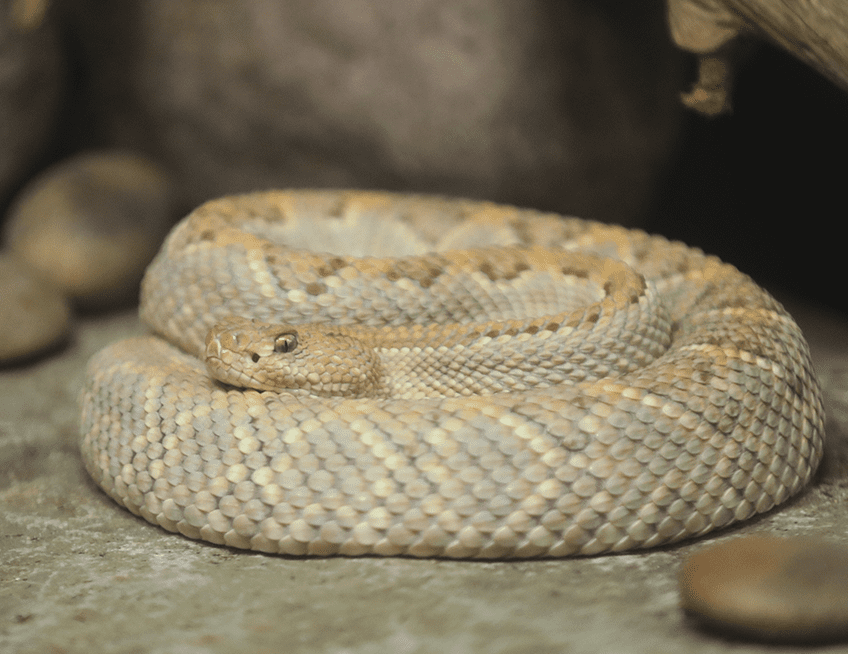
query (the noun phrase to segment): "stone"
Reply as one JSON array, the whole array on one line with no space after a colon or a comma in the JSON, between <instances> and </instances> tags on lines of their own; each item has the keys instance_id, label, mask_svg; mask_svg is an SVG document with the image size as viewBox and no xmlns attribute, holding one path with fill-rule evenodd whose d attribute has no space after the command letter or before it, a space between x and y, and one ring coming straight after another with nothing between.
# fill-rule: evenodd
<instances>
[{"instance_id":1,"label":"stone","mask_svg":"<svg viewBox=\"0 0 848 654\"><path fill-rule=\"evenodd\" d=\"M70 311L67 301L54 288L37 277L35 273L7 253L1 253L0 258L0 296L2 303L0 320L0 364L10 363L34 356L59 343L67 335L70 323Z\"/></svg>"},{"instance_id":2,"label":"stone","mask_svg":"<svg viewBox=\"0 0 848 654\"><path fill-rule=\"evenodd\" d=\"M671 47L662 3L595 3L576 0L505 2L498 0L375 0L340 3L263 0L207 0L199 4L152 0L137 4L132 22L121 4L81 0L69 4L90 85L89 105L97 140L142 149L170 164L190 204L233 193L282 187L363 188L426 192L479 198L631 224L643 214L676 146L683 111L678 98L683 72L681 55Z\"/></svg>"},{"instance_id":3,"label":"stone","mask_svg":"<svg viewBox=\"0 0 848 654\"><path fill-rule=\"evenodd\" d=\"M6 244L17 256L78 305L90 308L102 308L134 301L143 271L156 252L175 217L174 193L168 176L157 166L145 158L128 152L104 151L84 153L61 162L32 181L14 201L6 226Z\"/></svg>"},{"instance_id":4,"label":"stone","mask_svg":"<svg viewBox=\"0 0 848 654\"><path fill-rule=\"evenodd\" d=\"M65 67L61 53L55 24L43 10L46 2L34 2L17 1L0 3L0 145L0 204L7 202L14 186L19 183L44 153L55 131L64 84L62 79Z\"/></svg>"},{"instance_id":5,"label":"stone","mask_svg":"<svg viewBox=\"0 0 848 654\"><path fill-rule=\"evenodd\" d=\"M772 642L825 642L848 637L848 549L823 540L802 537L782 538L767 536L750 536L733 539L692 554L685 562L680 575L680 591L683 610L705 626L737 636Z\"/></svg>"}]
</instances>

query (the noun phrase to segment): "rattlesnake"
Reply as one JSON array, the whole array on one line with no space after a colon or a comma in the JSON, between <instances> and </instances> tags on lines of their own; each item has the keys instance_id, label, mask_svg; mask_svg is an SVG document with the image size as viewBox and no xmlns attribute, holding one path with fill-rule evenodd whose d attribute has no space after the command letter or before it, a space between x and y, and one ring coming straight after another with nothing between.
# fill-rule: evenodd
<instances>
[{"instance_id":1,"label":"rattlesnake","mask_svg":"<svg viewBox=\"0 0 848 654\"><path fill-rule=\"evenodd\" d=\"M101 487L127 509L170 531L228 546L295 555L363 554L493 558L583 555L656 546L710 531L772 508L807 484L822 456L824 432L820 392L801 331L779 303L735 268L695 249L635 230L481 202L399 194L346 191L277 191L224 198L202 205L175 227L148 271L142 286L141 316L157 335L121 341L104 349L89 362L82 398L81 449L86 468Z\"/></svg>"}]
</instances>

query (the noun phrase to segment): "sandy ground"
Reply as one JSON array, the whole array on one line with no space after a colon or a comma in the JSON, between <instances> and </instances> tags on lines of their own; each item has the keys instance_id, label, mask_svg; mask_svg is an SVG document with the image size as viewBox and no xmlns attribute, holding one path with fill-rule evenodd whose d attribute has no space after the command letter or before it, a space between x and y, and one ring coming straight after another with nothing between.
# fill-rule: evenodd
<instances>
[{"instance_id":1,"label":"sandy ground","mask_svg":"<svg viewBox=\"0 0 848 654\"><path fill-rule=\"evenodd\" d=\"M701 631L685 618L678 606L677 574L684 556L715 541L752 533L817 535L848 545L846 434L848 430L848 320L787 301L808 336L825 393L828 412L828 454L814 485L789 504L750 522L708 538L657 551L585 559L490 562L363 558L297 559L242 552L196 542L154 527L114 504L88 478L78 454L77 399L86 359L106 343L143 330L134 313L81 321L69 347L36 364L0 372L0 652L93 652L202 654L207 652L452 654L482 652L489 654L600 652L647 653L766 652L774 648L727 639ZM848 652L847 644L815 648L816 652ZM789 646L781 652L813 651Z\"/></svg>"}]
</instances>

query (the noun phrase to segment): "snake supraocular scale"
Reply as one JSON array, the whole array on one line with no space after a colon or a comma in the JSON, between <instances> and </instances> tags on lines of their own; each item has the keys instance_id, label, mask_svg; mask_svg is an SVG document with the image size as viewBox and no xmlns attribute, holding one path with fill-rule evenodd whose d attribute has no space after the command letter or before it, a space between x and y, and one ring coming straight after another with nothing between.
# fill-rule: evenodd
<instances>
[{"instance_id":1,"label":"snake supraocular scale","mask_svg":"<svg viewBox=\"0 0 848 654\"><path fill-rule=\"evenodd\" d=\"M634 230L487 203L387 193L294 191L228 197L202 205L177 226L148 270L142 289L141 315L156 335L113 343L90 360L82 400L82 454L88 471L107 493L130 510L165 529L228 546L295 555L365 554L464 557L569 556L650 547L706 532L766 511L807 484L823 454L823 406L803 335L781 305L735 268L692 248Z\"/></svg>"}]
</instances>

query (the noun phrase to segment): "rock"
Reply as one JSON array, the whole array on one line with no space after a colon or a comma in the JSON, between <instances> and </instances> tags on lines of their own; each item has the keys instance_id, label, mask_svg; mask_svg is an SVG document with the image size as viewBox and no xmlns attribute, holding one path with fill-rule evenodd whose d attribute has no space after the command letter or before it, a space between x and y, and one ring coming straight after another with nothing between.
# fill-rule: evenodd
<instances>
[{"instance_id":1,"label":"rock","mask_svg":"<svg viewBox=\"0 0 848 654\"><path fill-rule=\"evenodd\" d=\"M155 164L131 153L103 151L78 155L51 168L29 184L14 201L6 227L6 244L16 255L77 304L91 308L101 308L134 300L143 271L156 252L175 217L174 195L168 177Z\"/></svg>"},{"instance_id":2,"label":"rock","mask_svg":"<svg viewBox=\"0 0 848 654\"><path fill-rule=\"evenodd\" d=\"M171 165L192 204L235 192L284 187L357 187L469 196L609 220L633 222L644 210L675 146L680 123L681 56L670 45L662 3L595 3L576 0L505 2L498 0L375 0L340 3L263 0L207 0L201 3L148 0L138 4L131 22L122 4L80 0L68 5L91 88L88 101L98 141L145 149Z\"/></svg>"},{"instance_id":3,"label":"rock","mask_svg":"<svg viewBox=\"0 0 848 654\"><path fill-rule=\"evenodd\" d=\"M13 186L41 157L54 131L63 89L62 75L64 68L55 27L50 19L41 12L27 10L37 5L43 6L47 3L3 2L0 6L0 145L0 204L8 200Z\"/></svg>"},{"instance_id":4,"label":"rock","mask_svg":"<svg viewBox=\"0 0 848 654\"><path fill-rule=\"evenodd\" d=\"M680 575L680 590L683 608L687 613L708 626L735 635L774 642L823 642L848 637L848 550L826 541L807 538L781 538L765 536L750 536L735 539L697 552L685 562Z\"/></svg>"},{"instance_id":5,"label":"rock","mask_svg":"<svg viewBox=\"0 0 848 654\"><path fill-rule=\"evenodd\" d=\"M54 288L40 279L23 264L4 252L0 257L0 296L2 303L0 318L0 363L7 363L33 356L61 341L67 334L70 322L70 312L67 302Z\"/></svg>"}]
</instances>

